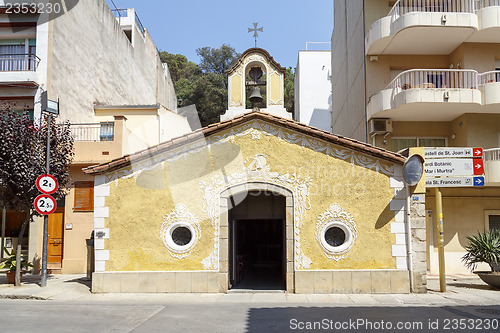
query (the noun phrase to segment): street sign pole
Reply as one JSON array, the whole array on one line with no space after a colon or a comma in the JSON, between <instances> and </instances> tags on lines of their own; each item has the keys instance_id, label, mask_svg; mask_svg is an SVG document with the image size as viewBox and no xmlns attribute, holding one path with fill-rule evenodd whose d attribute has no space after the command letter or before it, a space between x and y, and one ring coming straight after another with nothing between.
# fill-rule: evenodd
<instances>
[{"instance_id":1,"label":"street sign pole","mask_svg":"<svg viewBox=\"0 0 500 333\"><path fill-rule=\"evenodd\" d=\"M440 292L446 292L446 278L445 267L444 244L444 226L443 219L442 200L442 196L441 189L438 187L435 188L436 206L436 214L438 237L438 244L439 264L440 286Z\"/></svg>"},{"instance_id":2,"label":"street sign pole","mask_svg":"<svg viewBox=\"0 0 500 333\"><path fill-rule=\"evenodd\" d=\"M44 215L43 236L43 243L42 262L41 283L41 287L46 287L47 283L47 269L48 235L48 215ZM47 175L50 174L50 137L51 121L52 117L49 112L47 115L47 141L46 164L46 171Z\"/></svg>"},{"instance_id":3,"label":"street sign pole","mask_svg":"<svg viewBox=\"0 0 500 333\"><path fill-rule=\"evenodd\" d=\"M0 258L3 259L4 257L5 236L6 222L6 209L5 206L2 210L2 220L1 239L1 246L0 251L1 253Z\"/></svg>"}]
</instances>

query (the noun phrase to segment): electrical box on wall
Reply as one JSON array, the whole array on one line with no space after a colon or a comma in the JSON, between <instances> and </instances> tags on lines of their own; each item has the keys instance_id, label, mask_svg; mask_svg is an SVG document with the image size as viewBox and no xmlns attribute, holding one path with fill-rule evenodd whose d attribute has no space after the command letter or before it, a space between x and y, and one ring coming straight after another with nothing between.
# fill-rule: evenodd
<instances>
[{"instance_id":1,"label":"electrical box on wall","mask_svg":"<svg viewBox=\"0 0 500 333\"><path fill-rule=\"evenodd\" d=\"M370 135L379 134L384 134L391 133L393 129L392 128L392 121L389 119L372 119L369 121Z\"/></svg>"}]
</instances>

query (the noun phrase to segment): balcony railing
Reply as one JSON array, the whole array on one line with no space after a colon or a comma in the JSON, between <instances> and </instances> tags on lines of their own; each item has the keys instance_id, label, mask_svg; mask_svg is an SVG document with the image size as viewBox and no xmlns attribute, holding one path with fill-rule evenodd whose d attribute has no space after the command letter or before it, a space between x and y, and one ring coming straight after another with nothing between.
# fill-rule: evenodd
<instances>
[{"instance_id":1,"label":"balcony railing","mask_svg":"<svg viewBox=\"0 0 500 333\"><path fill-rule=\"evenodd\" d=\"M484 160L485 162L494 161L500 161L500 148L497 148L493 149L488 149L484 150Z\"/></svg>"},{"instance_id":2,"label":"balcony railing","mask_svg":"<svg viewBox=\"0 0 500 333\"><path fill-rule=\"evenodd\" d=\"M498 6L500 6L500 0L476 0L475 3L475 8L478 10L484 8Z\"/></svg>"},{"instance_id":3,"label":"balcony railing","mask_svg":"<svg viewBox=\"0 0 500 333\"><path fill-rule=\"evenodd\" d=\"M442 69L438 70L428 69L413 69L401 73L388 85L386 89L393 89L396 94L404 90L415 88L450 88L454 89L458 88L467 89L478 89L479 76L476 70L462 70Z\"/></svg>"},{"instance_id":4,"label":"balcony railing","mask_svg":"<svg viewBox=\"0 0 500 333\"><path fill-rule=\"evenodd\" d=\"M483 73L479 75L480 79L480 84L485 84L489 83L500 82L500 70L495 70L497 71L491 71Z\"/></svg>"},{"instance_id":5,"label":"balcony railing","mask_svg":"<svg viewBox=\"0 0 500 333\"><path fill-rule=\"evenodd\" d=\"M110 11L112 11L115 17L120 19L122 17L128 17L128 9L114 9ZM134 11L135 15L135 19L137 24L139 28L143 35L145 33L145 29L135 10Z\"/></svg>"},{"instance_id":6,"label":"balcony railing","mask_svg":"<svg viewBox=\"0 0 500 333\"><path fill-rule=\"evenodd\" d=\"M114 141L114 122L103 122L101 123L91 123L71 124L70 128L74 141L79 142L85 142Z\"/></svg>"},{"instance_id":7,"label":"balcony railing","mask_svg":"<svg viewBox=\"0 0 500 333\"><path fill-rule=\"evenodd\" d=\"M388 16L397 17L412 12L436 12L443 13L447 12L456 13L474 13L475 7L474 2L478 0L398 0L390 11Z\"/></svg>"},{"instance_id":8,"label":"balcony railing","mask_svg":"<svg viewBox=\"0 0 500 333\"><path fill-rule=\"evenodd\" d=\"M126 9L113 9L112 12L116 18L127 17L128 13L127 14L128 10Z\"/></svg>"},{"instance_id":9,"label":"balcony railing","mask_svg":"<svg viewBox=\"0 0 500 333\"><path fill-rule=\"evenodd\" d=\"M32 54L0 54L0 71L4 72L11 71L36 71L40 60L36 55Z\"/></svg>"}]
</instances>

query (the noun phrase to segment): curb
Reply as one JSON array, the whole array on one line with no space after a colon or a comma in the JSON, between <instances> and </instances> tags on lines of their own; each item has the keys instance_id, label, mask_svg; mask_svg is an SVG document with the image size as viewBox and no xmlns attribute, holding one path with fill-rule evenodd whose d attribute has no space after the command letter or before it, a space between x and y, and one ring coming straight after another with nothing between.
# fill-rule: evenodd
<instances>
[{"instance_id":1,"label":"curb","mask_svg":"<svg viewBox=\"0 0 500 333\"><path fill-rule=\"evenodd\" d=\"M20 300L41 300L45 301L50 299L49 298L39 297L40 296L26 295L0 295L0 299Z\"/></svg>"}]
</instances>

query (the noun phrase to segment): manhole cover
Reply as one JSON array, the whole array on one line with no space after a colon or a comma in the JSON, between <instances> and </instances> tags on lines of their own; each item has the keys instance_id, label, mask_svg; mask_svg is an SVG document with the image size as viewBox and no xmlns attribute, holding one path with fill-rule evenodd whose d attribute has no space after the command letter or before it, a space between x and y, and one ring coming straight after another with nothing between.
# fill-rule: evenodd
<instances>
[{"instance_id":1,"label":"manhole cover","mask_svg":"<svg viewBox=\"0 0 500 333\"><path fill-rule=\"evenodd\" d=\"M491 315L495 315L499 316L500 314L500 309L492 309L486 308L488 309L475 309L476 312L483 314Z\"/></svg>"}]
</instances>

